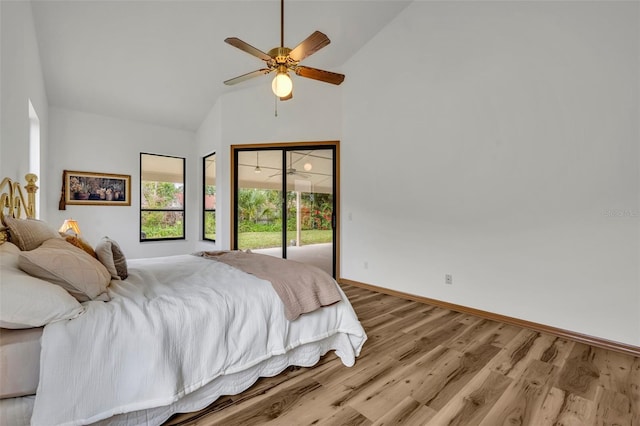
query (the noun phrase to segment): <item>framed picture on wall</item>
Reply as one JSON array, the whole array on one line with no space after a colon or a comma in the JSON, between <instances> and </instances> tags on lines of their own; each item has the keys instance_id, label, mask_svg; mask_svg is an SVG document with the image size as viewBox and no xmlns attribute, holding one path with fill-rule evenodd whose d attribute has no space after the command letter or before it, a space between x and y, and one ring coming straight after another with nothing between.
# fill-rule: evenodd
<instances>
[{"instance_id":1,"label":"framed picture on wall","mask_svg":"<svg viewBox=\"0 0 640 426\"><path fill-rule=\"evenodd\" d=\"M64 170L63 175L63 186L65 203L69 205L98 205L127 206L131 206L131 175L126 175Z\"/></svg>"}]
</instances>

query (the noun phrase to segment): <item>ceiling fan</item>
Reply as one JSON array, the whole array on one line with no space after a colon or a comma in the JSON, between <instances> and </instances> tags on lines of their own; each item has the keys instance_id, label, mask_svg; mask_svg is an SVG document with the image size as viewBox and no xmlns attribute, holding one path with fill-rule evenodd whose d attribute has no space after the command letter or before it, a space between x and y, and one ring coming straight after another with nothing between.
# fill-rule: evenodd
<instances>
[{"instance_id":1,"label":"ceiling fan","mask_svg":"<svg viewBox=\"0 0 640 426\"><path fill-rule=\"evenodd\" d=\"M302 60L316 52L330 43L329 38L323 33L319 31L314 32L293 49L284 46L284 0L281 0L281 45L272 49L266 53L235 37L225 38L225 42L258 58L265 62L266 67L239 76L225 81L225 85L233 85L261 75L266 75L276 70L276 75L272 83L272 89L275 95L279 97L281 101L292 99L293 83L289 74L289 70L299 76L337 85L341 84L345 77L345 75L319 69L298 65Z\"/></svg>"}]
</instances>

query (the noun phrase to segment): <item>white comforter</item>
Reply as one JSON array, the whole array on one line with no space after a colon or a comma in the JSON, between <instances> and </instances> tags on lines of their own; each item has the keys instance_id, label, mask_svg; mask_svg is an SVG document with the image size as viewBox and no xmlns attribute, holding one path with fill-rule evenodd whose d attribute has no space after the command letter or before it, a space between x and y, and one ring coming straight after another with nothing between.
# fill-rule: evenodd
<instances>
[{"instance_id":1,"label":"white comforter","mask_svg":"<svg viewBox=\"0 0 640 426\"><path fill-rule=\"evenodd\" d=\"M347 300L302 316L292 323L286 320L282 303L269 283L224 264L190 255L129 261L129 278L124 281L113 281L110 287L111 302L86 302L87 311L77 319L48 325L43 333L40 377L31 424L47 426L87 424L106 419L118 424L158 424L175 412L201 409L222 394L238 392L249 386L261 375L273 375L292 364L311 366L328 350L334 350L346 366L352 366L367 336Z\"/></svg>"}]
</instances>

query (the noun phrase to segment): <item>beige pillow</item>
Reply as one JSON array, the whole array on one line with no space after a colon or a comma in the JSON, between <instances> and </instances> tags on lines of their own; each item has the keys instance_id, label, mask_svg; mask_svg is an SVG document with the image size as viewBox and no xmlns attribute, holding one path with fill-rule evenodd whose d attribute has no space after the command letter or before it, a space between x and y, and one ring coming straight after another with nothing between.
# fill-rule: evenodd
<instances>
[{"instance_id":1,"label":"beige pillow","mask_svg":"<svg viewBox=\"0 0 640 426\"><path fill-rule=\"evenodd\" d=\"M53 229L45 222L35 219L16 219L6 216L5 223L9 230L11 241L17 245L22 250L32 250L38 247L45 241L52 238L60 238L58 232Z\"/></svg>"},{"instance_id":2,"label":"beige pillow","mask_svg":"<svg viewBox=\"0 0 640 426\"><path fill-rule=\"evenodd\" d=\"M98 261L82 250L68 243L61 238L46 240L41 246L34 250L21 252L18 261L18 267L31 275L58 285L66 290L79 301L96 300L110 301L107 290L111 277L106 268Z\"/></svg>"},{"instance_id":3,"label":"beige pillow","mask_svg":"<svg viewBox=\"0 0 640 426\"><path fill-rule=\"evenodd\" d=\"M113 279L125 280L128 276L128 269L126 259L117 242L105 236L99 242L96 246L95 250L99 260L107 269Z\"/></svg>"},{"instance_id":4,"label":"beige pillow","mask_svg":"<svg viewBox=\"0 0 640 426\"><path fill-rule=\"evenodd\" d=\"M85 308L65 290L58 286L29 275L18 268L20 249L12 243L5 243L0 246L0 327L5 328L18 329L38 327L57 321L72 319L82 314Z\"/></svg>"}]
</instances>

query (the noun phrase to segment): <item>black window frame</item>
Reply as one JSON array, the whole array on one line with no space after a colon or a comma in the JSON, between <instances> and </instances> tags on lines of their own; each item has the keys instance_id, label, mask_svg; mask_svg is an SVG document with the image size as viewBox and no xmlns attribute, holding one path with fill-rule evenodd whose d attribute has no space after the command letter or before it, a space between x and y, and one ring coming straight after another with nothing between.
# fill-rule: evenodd
<instances>
[{"instance_id":1,"label":"black window frame","mask_svg":"<svg viewBox=\"0 0 640 426\"><path fill-rule=\"evenodd\" d=\"M210 209L206 209L207 181L206 183L207 178L206 167L207 161L210 157L214 156L216 162L217 160L217 156L216 151L213 152L203 157L202 166L203 164L202 173L203 178L202 201L202 233L201 237L203 241L216 242L216 239L206 238L206 219L207 213L214 213L214 220L217 224L217 217L216 208ZM217 184L217 176L214 176L214 180L215 178ZM216 194L217 192L217 185L213 185L216 187Z\"/></svg>"},{"instance_id":2,"label":"black window frame","mask_svg":"<svg viewBox=\"0 0 640 426\"><path fill-rule=\"evenodd\" d=\"M169 155L145 152L141 152L139 160L139 173L140 178L139 187L140 192L139 203L140 208L139 221L139 240L141 243L146 242L151 242L177 240L186 240L186 188L186 157L181 157ZM155 209L143 208L143 191L142 187L143 183L143 179L142 160L144 155L172 158L182 160L182 175L183 179L182 186L183 192L182 209L173 208L171 209ZM142 222L143 212L150 212L182 212L182 236L176 237L150 238L143 238L144 233L142 227Z\"/></svg>"}]
</instances>

